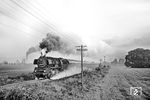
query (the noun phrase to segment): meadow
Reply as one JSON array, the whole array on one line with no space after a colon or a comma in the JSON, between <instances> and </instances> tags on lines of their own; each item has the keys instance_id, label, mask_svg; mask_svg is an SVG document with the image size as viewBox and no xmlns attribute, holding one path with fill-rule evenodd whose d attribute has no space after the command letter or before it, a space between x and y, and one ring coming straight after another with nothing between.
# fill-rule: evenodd
<instances>
[{"instance_id":1,"label":"meadow","mask_svg":"<svg viewBox=\"0 0 150 100\"><path fill-rule=\"evenodd\" d=\"M128 68L123 65L119 64L115 64L108 67L104 67L104 66L99 68L97 64L92 64L84 64L84 71L83 86L82 88L81 81L81 77L80 73L75 73L75 71L80 71L80 64L75 64L70 66L75 66L76 68L72 67L73 69L60 73L60 77L67 73L73 76L65 77L61 77L60 79L52 80L47 79L45 80L36 80L32 79L32 70L22 70L18 71L18 70L9 71L5 69L4 74L1 73L1 76L5 77L8 76L6 79L8 80L10 76L15 78L10 80L16 80L15 82L3 84L0 87L0 100L10 100L8 99L15 100L64 100L115 100L150 100L150 69L148 68ZM138 96L130 95L130 87L142 87L142 94ZM28 68L34 67L33 65L29 65L31 66ZM26 67L28 65L22 65L22 66ZM71 74L76 74L74 75Z\"/></svg>"},{"instance_id":2,"label":"meadow","mask_svg":"<svg viewBox=\"0 0 150 100\"><path fill-rule=\"evenodd\" d=\"M31 64L1 64L0 67L0 86L3 85L14 83L23 81L27 80L31 80L34 79L32 72L33 72L35 66Z\"/></svg>"}]
</instances>

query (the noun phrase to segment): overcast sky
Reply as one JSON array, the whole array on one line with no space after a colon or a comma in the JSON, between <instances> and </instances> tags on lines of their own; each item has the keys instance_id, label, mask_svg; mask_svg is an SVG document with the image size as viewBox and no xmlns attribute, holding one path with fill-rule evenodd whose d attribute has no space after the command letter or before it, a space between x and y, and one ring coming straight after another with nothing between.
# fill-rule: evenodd
<instances>
[{"instance_id":1,"label":"overcast sky","mask_svg":"<svg viewBox=\"0 0 150 100\"><path fill-rule=\"evenodd\" d=\"M41 41L45 34L51 31L58 31L67 34L74 34L81 38L84 43L88 46L88 48L99 53L103 53L103 55L113 56L123 54L129 50L139 47L150 48L150 4L150 0L0 0L0 60L6 59L6 58L10 60L15 59L20 59L26 56L25 54L29 47L37 45Z\"/></svg>"}]
</instances>

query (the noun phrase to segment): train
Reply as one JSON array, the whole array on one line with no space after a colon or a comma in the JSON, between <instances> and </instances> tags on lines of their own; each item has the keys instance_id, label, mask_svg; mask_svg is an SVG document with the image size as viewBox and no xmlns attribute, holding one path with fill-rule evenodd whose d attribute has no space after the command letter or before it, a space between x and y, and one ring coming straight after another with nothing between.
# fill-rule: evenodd
<instances>
[{"instance_id":1,"label":"train","mask_svg":"<svg viewBox=\"0 0 150 100\"><path fill-rule=\"evenodd\" d=\"M33 72L36 80L37 79L42 78L46 79L49 79L53 76L57 74L62 71L63 71L68 68L69 62L69 60L62 58L57 58L51 57L41 56L37 59L34 59L34 60L33 64L37 66L34 68L34 72Z\"/></svg>"}]
</instances>

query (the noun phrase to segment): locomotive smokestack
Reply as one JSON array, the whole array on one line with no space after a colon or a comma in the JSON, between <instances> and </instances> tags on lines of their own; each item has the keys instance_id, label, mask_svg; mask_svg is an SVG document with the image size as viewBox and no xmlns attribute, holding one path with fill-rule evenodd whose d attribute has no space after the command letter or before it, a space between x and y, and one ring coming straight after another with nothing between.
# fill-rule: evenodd
<instances>
[{"instance_id":1,"label":"locomotive smokestack","mask_svg":"<svg viewBox=\"0 0 150 100\"><path fill-rule=\"evenodd\" d=\"M45 48L41 50L41 56L46 56L46 55L48 52L46 48Z\"/></svg>"}]
</instances>

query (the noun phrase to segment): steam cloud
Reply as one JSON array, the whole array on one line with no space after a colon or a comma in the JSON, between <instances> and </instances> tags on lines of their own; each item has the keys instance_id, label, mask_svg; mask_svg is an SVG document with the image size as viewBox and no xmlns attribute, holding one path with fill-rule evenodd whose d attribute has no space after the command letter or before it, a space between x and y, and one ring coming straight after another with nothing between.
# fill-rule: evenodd
<instances>
[{"instance_id":1,"label":"steam cloud","mask_svg":"<svg viewBox=\"0 0 150 100\"><path fill-rule=\"evenodd\" d=\"M50 79L54 80L59 79L65 77L66 77L77 74L81 73L81 68L76 66L68 66L70 67L66 70L57 74Z\"/></svg>"},{"instance_id":2,"label":"steam cloud","mask_svg":"<svg viewBox=\"0 0 150 100\"><path fill-rule=\"evenodd\" d=\"M26 56L27 58L29 54L39 51L42 49L46 49L47 50L46 53L53 51L57 51L63 54L75 54L75 48L74 48L75 46L80 44L82 42L78 37L74 36L69 37L65 36L66 37L55 35L57 34L51 33L47 33L46 37L42 39L42 40L39 44L38 46L29 48L27 52L26 51Z\"/></svg>"},{"instance_id":3,"label":"steam cloud","mask_svg":"<svg viewBox=\"0 0 150 100\"><path fill-rule=\"evenodd\" d=\"M66 58L74 58L74 59L77 58L78 59L79 57L75 57L75 55L78 56L81 53L76 51L76 49L75 46L82 44L82 40L79 37L76 36L77 35L71 34L70 36L69 34L66 35L66 34L64 35L64 34L63 35L62 34L59 34L59 36L57 34L54 34L54 33L48 33L45 38L42 39L42 41L39 44L39 45L36 46L36 47L32 47L28 49L28 51L26 53L27 58L29 54L33 53L38 51L41 51L42 50L44 51L44 50L47 51L46 53L51 52L51 54L48 54L49 56L52 56L55 51L55 54L56 56L55 57L59 56L59 54L61 54L61 57L66 57ZM106 54L109 55L110 50L111 51L111 53L113 52L113 48L106 43L100 40L97 40L96 44L93 45L92 46L88 47L88 52L86 52L84 53L85 56L89 57L87 58L89 60L88 58L91 58L90 62L92 60L93 61L93 60L95 61L101 57L103 57ZM45 53L42 52L43 55L45 55ZM54 51L54 52L51 52L51 51ZM38 57L39 55L35 57ZM70 57L70 55L73 55ZM106 51L109 51L109 52ZM58 53L58 54L57 54Z\"/></svg>"},{"instance_id":4,"label":"steam cloud","mask_svg":"<svg viewBox=\"0 0 150 100\"><path fill-rule=\"evenodd\" d=\"M46 47L47 51L48 52L49 52L53 50L53 51L57 51L61 49L62 49L63 43L63 42L60 38L60 37L53 34L48 33L46 37L46 38L43 39L39 46L41 49L45 49Z\"/></svg>"},{"instance_id":5,"label":"steam cloud","mask_svg":"<svg viewBox=\"0 0 150 100\"><path fill-rule=\"evenodd\" d=\"M28 55L35 52L40 51L40 50L39 46L34 46L36 47L30 47L26 53L26 58L28 58Z\"/></svg>"},{"instance_id":6,"label":"steam cloud","mask_svg":"<svg viewBox=\"0 0 150 100\"><path fill-rule=\"evenodd\" d=\"M57 74L50 78L53 80L59 79L70 76L81 73L81 71L80 64L70 64L68 68L65 70ZM85 66L83 68L84 72L86 69L86 71L90 71L94 69L93 68L89 68Z\"/></svg>"}]
</instances>

